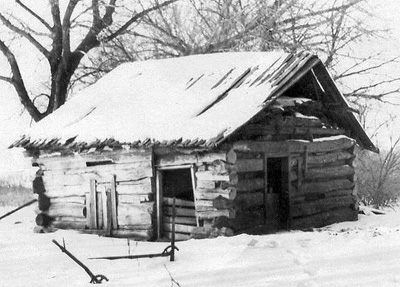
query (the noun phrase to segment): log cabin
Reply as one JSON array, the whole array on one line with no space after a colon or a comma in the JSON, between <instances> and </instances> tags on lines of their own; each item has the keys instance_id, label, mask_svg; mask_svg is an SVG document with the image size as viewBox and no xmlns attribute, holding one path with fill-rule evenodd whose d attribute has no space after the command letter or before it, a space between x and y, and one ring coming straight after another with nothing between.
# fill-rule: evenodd
<instances>
[{"instance_id":1,"label":"log cabin","mask_svg":"<svg viewBox=\"0 0 400 287\"><path fill-rule=\"evenodd\" d=\"M92 85L75 94L61 107L17 139L10 147L22 147L38 169L33 185L34 192L38 194L36 224L42 228L74 229L109 236L133 238L143 240L159 240L171 238L172 225L172 202L175 197L175 230L177 239L204 238L242 233L263 234L284 230L318 227L342 221L357 220L358 208L353 165L356 145L373 152L377 150L355 116L354 112L335 84L330 74L317 56L304 52L293 54L278 52L241 52L190 56L172 59L152 60L122 64Z\"/></svg>"}]
</instances>

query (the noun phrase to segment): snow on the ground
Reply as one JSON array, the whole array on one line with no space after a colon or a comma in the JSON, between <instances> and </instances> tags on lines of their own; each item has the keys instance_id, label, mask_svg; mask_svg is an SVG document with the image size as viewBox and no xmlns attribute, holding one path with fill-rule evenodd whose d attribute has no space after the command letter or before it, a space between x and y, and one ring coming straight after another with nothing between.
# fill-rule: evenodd
<instances>
[{"instance_id":1,"label":"snow on the ground","mask_svg":"<svg viewBox=\"0 0 400 287\"><path fill-rule=\"evenodd\" d=\"M168 257L155 258L114 260L90 260L89 257L137 254L160 253L169 243L134 242L123 239L108 238L81 234L74 231L60 230L54 233L42 234L33 234L34 220L33 207L29 207L0 220L0 286L58 286L91 286L88 275L52 242L52 238L61 243L65 240L67 249L91 269L94 274L102 274L108 277L108 282L103 281L103 286L158 286L179 286L171 281L171 276L181 287L188 286L230 286L294 286L298 287L319 286L374 286L400 286L400 212L393 211L385 215L360 215L359 221L336 224L311 232L294 231L262 236L239 235L232 237L222 237L214 239L192 240L177 243L176 262L170 262ZM1 215L12 208L0 208Z\"/></svg>"}]
</instances>

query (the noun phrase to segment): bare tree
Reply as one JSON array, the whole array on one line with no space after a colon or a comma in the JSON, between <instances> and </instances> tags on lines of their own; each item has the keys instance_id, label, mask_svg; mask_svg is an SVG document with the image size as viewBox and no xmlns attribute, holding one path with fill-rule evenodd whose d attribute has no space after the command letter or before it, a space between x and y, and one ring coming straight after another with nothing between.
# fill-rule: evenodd
<instances>
[{"instance_id":1,"label":"bare tree","mask_svg":"<svg viewBox=\"0 0 400 287\"><path fill-rule=\"evenodd\" d=\"M40 52L41 56L48 64L50 76L48 87L48 91L43 91L39 96L45 96L48 100L44 111L40 111L35 103L36 97L29 93L23 78L20 65L16 56L11 47L11 41L4 38L0 38L0 50L5 57L10 67L10 75L0 74L0 80L7 82L13 86L21 102L35 121L39 121L65 103L72 78L85 55L90 51L100 45L102 41L106 42L114 40L134 24L153 11L158 11L178 0L152 1L146 1L146 5L131 4L134 10L129 10L127 6L117 6L121 1L113 0L103 1L95 0L89 1L69 0L63 10L58 0L49 0L49 17L43 17L31 6L24 3L20 0L16 0L17 7L31 18L25 21L14 15L17 13L0 13L0 21L12 36L11 40L18 36L28 41L30 45ZM33 20L41 25L41 29L35 30L31 24ZM72 43L73 37L81 36L77 43Z\"/></svg>"},{"instance_id":2,"label":"bare tree","mask_svg":"<svg viewBox=\"0 0 400 287\"><path fill-rule=\"evenodd\" d=\"M125 41L111 42L103 46L102 53L91 58L94 64L103 68L98 75L92 68L91 75L98 77L121 62L137 59L176 57L194 54L224 51L266 51L279 49L290 52L305 50L316 52L332 72L335 79L341 84L346 95L356 100L361 97L383 101L386 95L399 92L398 88L391 85L399 82L399 77L377 77L376 73L383 67L397 63L399 56L385 57L380 51L372 55L362 55L355 48L357 44L370 40L379 41L386 31L367 24L373 16L366 0L340 0L335 1L301 0L189 0L182 2L178 2L143 18L140 29L128 31L124 36ZM359 77L367 78L374 74L373 80L360 84ZM358 85L354 84L356 78Z\"/></svg>"}]
</instances>

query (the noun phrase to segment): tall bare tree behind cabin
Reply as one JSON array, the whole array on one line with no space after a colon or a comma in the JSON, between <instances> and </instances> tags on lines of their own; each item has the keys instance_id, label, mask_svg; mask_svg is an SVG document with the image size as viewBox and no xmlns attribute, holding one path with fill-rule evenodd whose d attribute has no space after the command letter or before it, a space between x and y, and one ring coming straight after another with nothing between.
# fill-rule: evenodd
<instances>
[{"instance_id":1,"label":"tall bare tree behind cabin","mask_svg":"<svg viewBox=\"0 0 400 287\"><path fill-rule=\"evenodd\" d=\"M71 0L67 1L49 0L46 15L41 11L37 11L33 1L16 0L14 8L19 10L0 14L1 25L8 30L7 36L0 36L0 50L8 63L10 69L0 71L0 80L4 81L13 86L20 101L35 121L40 120L64 104L67 99L69 87L79 65L87 53L100 45L101 41L107 42L115 39L141 20L145 16L162 9L178 0L152 0L146 1L146 5L133 1L127 1L109 0L105 1L95 0ZM18 56L18 51L13 50L13 41L19 37L27 40L30 46L39 51L41 58L48 62L49 81L47 89L36 95L32 95L24 80ZM37 102L38 96L47 98L45 110L39 110ZM35 29L32 23L39 24L41 28ZM26 47L25 51L29 53L30 47Z\"/></svg>"},{"instance_id":2,"label":"tall bare tree behind cabin","mask_svg":"<svg viewBox=\"0 0 400 287\"><path fill-rule=\"evenodd\" d=\"M374 16L367 0L350 0L330 1L308 0L189 0L178 2L154 13L146 15L141 23L141 29L129 30L121 37L104 45L99 53L91 57L92 65L82 66L81 77L89 75L94 77L89 82L99 77L120 63L139 59L175 57L195 54L228 51L260 51L283 50L289 52L307 50L318 54L333 74L335 80L340 83L346 95L355 101L360 97L384 100L384 96L399 92L398 85L399 77L376 77L380 68L397 63L398 56L384 56L380 50L364 56L356 47L360 43L371 41L381 41L386 31L369 24ZM362 79L374 74L374 80L363 83Z\"/></svg>"}]
</instances>

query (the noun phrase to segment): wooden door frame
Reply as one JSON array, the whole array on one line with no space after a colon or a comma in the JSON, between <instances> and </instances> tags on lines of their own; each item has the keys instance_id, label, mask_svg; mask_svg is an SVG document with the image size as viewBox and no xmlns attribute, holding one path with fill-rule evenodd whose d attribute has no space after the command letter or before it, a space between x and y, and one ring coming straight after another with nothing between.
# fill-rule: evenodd
<instances>
[{"instance_id":1,"label":"wooden door frame","mask_svg":"<svg viewBox=\"0 0 400 287\"><path fill-rule=\"evenodd\" d=\"M162 167L156 167L156 209L157 239L160 239L162 234L162 214L163 192L162 188L163 184L163 171L170 170L186 169L190 169L191 173L191 178L192 184L193 194L195 209L196 211L196 201L195 194L196 186L195 175L194 164L189 164L187 165L166 166ZM199 221L196 213L196 223L199 227Z\"/></svg>"}]
</instances>

